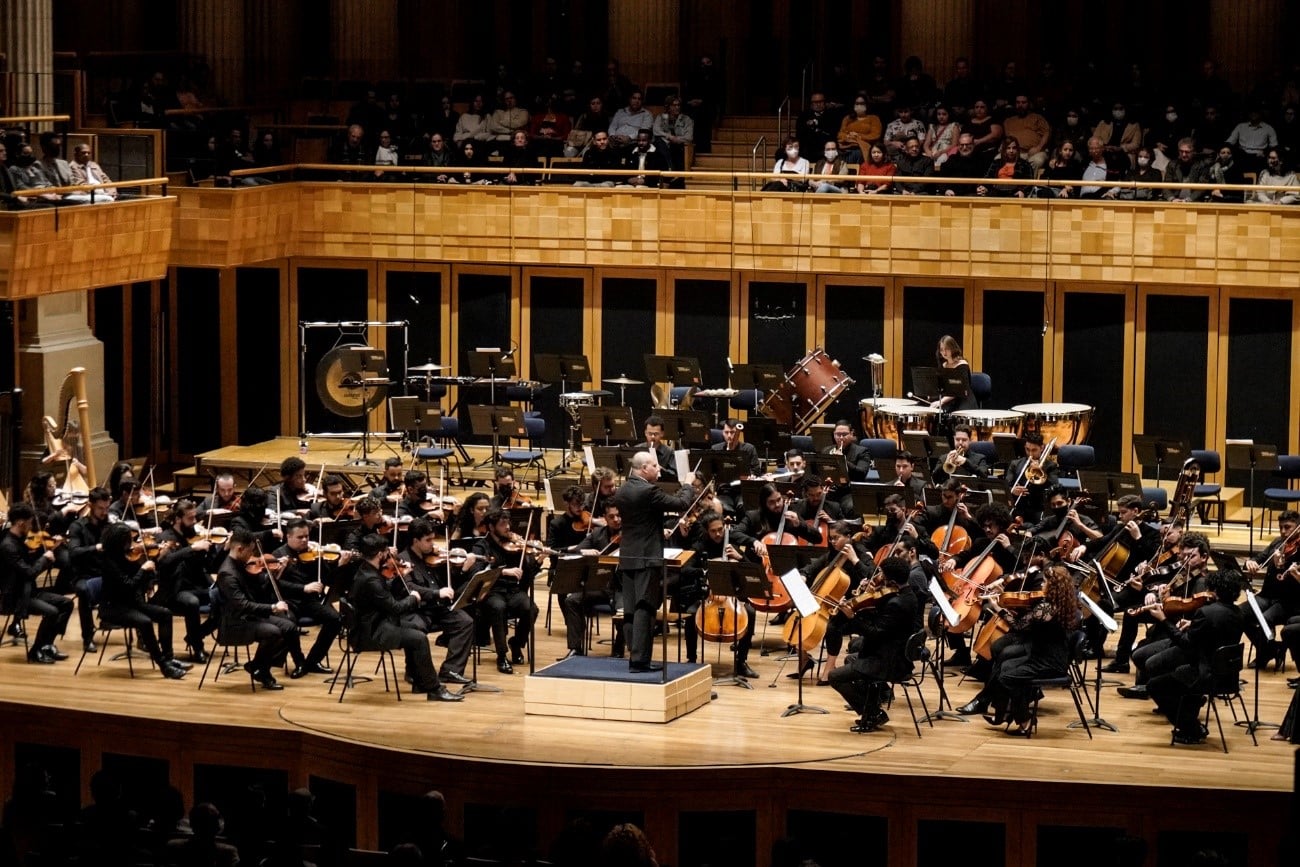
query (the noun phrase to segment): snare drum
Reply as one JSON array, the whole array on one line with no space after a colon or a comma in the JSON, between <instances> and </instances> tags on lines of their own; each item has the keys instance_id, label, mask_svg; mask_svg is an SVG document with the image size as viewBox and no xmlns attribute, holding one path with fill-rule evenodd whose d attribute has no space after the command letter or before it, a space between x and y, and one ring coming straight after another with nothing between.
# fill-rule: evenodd
<instances>
[{"instance_id":1,"label":"snare drum","mask_svg":"<svg viewBox=\"0 0 1300 867\"><path fill-rule=\"evenodd\" d=\"M1009 434L1020 437L1024 416L1022 412L1011 410L967 410L950 413L953 425L962 424L968 425L972 430L972 439L978 441L991 439L993 434Z\"/></svg>"},{"instance_id":2,"label":"snare drum","mask_svg":"<svg viewBox=\"0 0 1300 867\"><path fill-rule=\"evenodd\" d=\"M1011 408L1024 414L1022 434L1036 432L1042 434L1044 444L1055 437L1057 447L1069 444L1086 444L1090 433L1094 408L1085 404L1071 403L1033 403L1017 405Z\"/></svg>"},{"instance_id":3,"label":"snare drum","mask_svg":"<svg viewBox=\"0 0 1300 867\"><path fill-rule=\"evenodd\" d=\"M758 410L780 423L790 425L796 434L801 433L818 418L835 399L855 381L841 370L838 361L832 360L819 348L810 353L794 365L780 386L770 394Z\"/></svg>"},{"instance_id":4,"label":"snare drum","mask_svg":"<svg viewBox=\"0 0 1300 867\"><path fill-rule=\"evenodd\" d=\"M903 443L902 439L904 431L922 431L933 434L936 430L941 410L928 407L914 406L887 409L879 407L875 413L875 423L878 437L897 441L901 447Z\"/></svg>"},{"instance_id":5,"label":"snare drum","mask_svg":"<svg viewBox=\"0 0 1300 867\"><path fill-rule=\"evenodd\" d=\"M908 398L878 398L873 401L872 399L865 399L859 402L860 410L862 436L868 438L889 438L879 431L877 414L880 410L889 409L903 409L920 406L915 400Z\"/></svg>"},{"instance_id":6,"label":"snare drum","mask_svg":"<svg viewBox=\"0 0 1300 867\"><path fill-rule=\"evenodd\" d=\"M579 407L596 405L596 396L585 392L570 392L559 394L558 399L560 407L566 410L576 423L579 417Z\"/></svg>"}]
</instances>

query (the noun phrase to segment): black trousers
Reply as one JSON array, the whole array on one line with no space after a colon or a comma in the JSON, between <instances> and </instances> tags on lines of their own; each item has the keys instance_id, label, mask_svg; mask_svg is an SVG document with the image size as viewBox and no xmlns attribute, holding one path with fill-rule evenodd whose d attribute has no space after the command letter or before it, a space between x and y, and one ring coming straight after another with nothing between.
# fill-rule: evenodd
<instances>
[{"instance_id":1,"label":"black trousers","mask_svg":"<svg viewBox=\"0 0 1300 867\"><path fill-rule=\"evenodd\" d=\"M648 663L652 660L655 613L662 601L663 568L657 568L620 571L626 625L631 624L626 639L629 663L638 665Z\"/></svg>"},{"instance_id":2,"label":"black trousers","mask_svg":"<svg viewBox=\"0 0 1300 867\"><path fill-rule=\"evenodd\" d=\"M496 652L499 658L507 658L509 651L506 635L508 618L515 617L518 621L513 642L518 647L522 647L527 641L533 621L537 618L538 610L524 589L518 588L507 591L495 591L481 603L482 612L490 627Z\"/></svg>"},{"instance_id":3,"label":"black trousers","mask_svg":"<svg viewBox=\"0 0 1300 867\"><path fill-rule=\"evenodd\" d=\"M204 638L212 632L217 625L211 617L204 621L201 608L203 601L197 593L189 590L177 590L165 604L173 612L183 617L186 627L183 640L186 645L201 649Z\"/></svg>"},{"instance_id":4,"label":"black trousers","mask_svg":"<svg viewBox=\"0 0 1300 867\"><path fill-rule=\"evenodd\" d=\"M473 646L475 627L474 619L464 610L453 610L439 606L427 606L420 611L404 616L401 621L403 626L414 628L427 634L436 631L442 632L437 643L447 645L447 655L439 670L440 678L448 673L463 674Z\"/></svg>"},{"instance_id":5,"label":"black trousers","mask_svg":"<svg viewBox=\"0 0 1300 867\"><path fill-rule=\"evenodd\" d=\"M129 606L106 603L100 603L101 618L110 623L135 630L139 634L140 641L155 662L172 657L172 612L165 607L146 603L139 603Z\"/></svg>"},{"instance_id":6,"label":"black trousers","mask_svg":"<svg viewBox=\"0 0 1300 867\"><path fill-rule=\"evenodd\" d=\"M309 666L319 664L327 654L330 646L341 630L341 621L337 610L325 602L324 597L308 593L303 599L291 602L291 608L296 618L309 617L317 624L317 634L312 646L303 660L295 655L295 662Z\"/></svg>"},{"instance_id":7,"label":"black trousers","mask_svg":"<svg viewBox=\"0 0 1300 867\"><path fill-rule=\"evenodd\" d=\"M609 594L603 591L582 591L566 594L561 603L562 614L566 625L566 640L568 649L582 653L586 652L585 643L587 618L594 605L612 603Z\"/></svg>"},{"instance_id":8,"label":"black trousers","mask_svg":"<svg viewBox=\"0 0 1300 867\"><path fill-rule=\"evenodd\" d=\"M237 644L256 643L258 648L249 664L254 672L269 671L281 663L287 653L294 654L295 661L302 659L297 624L292 620L276 614L262 619L228 621L223 624L218 636L220 642Z\"/></svg>"},{"instance_id":9,"label":"black trousers","mask_svg":"<svg viewBox=\"0 0 1300 867\"><path fill-rule=\"evenodd\" d=\"M64 633L73 610L73 602L60 594L42 590L36 590L28 583L27 591L15 607L15 622L33 614L39 616L41 620L34 638L33 649L53 644L55 637Z\"/></svg>"}]
</instances>

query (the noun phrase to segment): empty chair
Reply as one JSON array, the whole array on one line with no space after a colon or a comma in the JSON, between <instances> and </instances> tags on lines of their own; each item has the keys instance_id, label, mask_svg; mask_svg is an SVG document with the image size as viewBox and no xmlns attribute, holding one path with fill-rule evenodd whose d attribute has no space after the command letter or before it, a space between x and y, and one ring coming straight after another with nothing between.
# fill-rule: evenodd
<instances>
[{"instance_id":1,"label":"empty chair","mask_svg":"<svg viewBox=\"0 0 1300 867\"><path fill-rule=\"evenodd\" d=\"M992 391L991 378L989 374L981 372L971 372L970 377L971 393L979 403L980 407L986 406L991 399Z\"/></svg>"},{"instance_id":2,"label":"empty chair","mask_svg":"<svg viewBox=\"0 0 1300 867\"><path fill-rule=\"evenodd\" d=\"M1222 466L1219 452L1215 450L1191 450L1191 456L1200 466L1202 474L1202 483L1194 486L1192 504L1201 523L1209 523L1209 508L1215 507L1219 532L1223 531L1224 515L1224 505L1221 495L1222 488L1221 484L1206 482L1208 477L1221 471Z\"/></svg>"},{"instance_id":3,"label":"empty chair","mask_svg":"<svg viewBox=\"0 0 1300 867\"><path fill-rule=\"evenodd\" d=\"M524 417L524 422L527 436L523 438L526 448L511 449L502 453L500 458L504 463L517 467L535 467L538 472L537 479L539 483L546 468L544 450L541 445L546 431L546 424L544 419L536 417Z\"/></svg>"},{"instance_id":4,"label":"empty chair","mask_svg":"<svg viewBox=\"0 0 1300 867\"><path fill-rule=\"evenodd\" d=\"M1294 489L1295 481L1300 478L1300 455L1278 455L1278 467L1272 474L1275 479L1282 479L1286 482L1286 487L1269 487L1264 492L1265 505L1268 510L1267 522L1271 530L1273 503L1280 503L1283 510L1295 508L1300 501L1300 490Z\"/></svg>"},{"instance_id":5,"label":"empty chair","mask_svg":"<svg viewBox=\"0 0 1300 867\"><path fill-rule=\"evenodd\" d=\"M860 439L860 445L865 448L873 461L893 461L897 454L898 450L897 442L893 439L871 438Z\"/></svg>"},{"instance_id":6,"label":"empty chair","mask_svg":"<svg viewBox=\"0 0 1300 867\"><path fill-rule=\"evenodd\" d=\"M1086 470L1094 466L1096 462L1095 450L1092 446L1084 445L1062 445L1058 451L1059 483L1064 489L1078 491L1081 486L1078 476L1078 471L1082 469Z\"/></svg>"}]
</instances>

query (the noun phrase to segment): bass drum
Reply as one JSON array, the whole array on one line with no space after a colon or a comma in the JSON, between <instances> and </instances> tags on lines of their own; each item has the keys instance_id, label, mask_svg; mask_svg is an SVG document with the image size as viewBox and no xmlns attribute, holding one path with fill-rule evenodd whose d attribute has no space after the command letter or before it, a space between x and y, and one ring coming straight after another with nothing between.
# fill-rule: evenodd
<instances>
[{"instance_id":1,"label":"bass drum","mask_svg":"<svg viewBox=\"0 0 1300 867\"><path fill-rule=\"evenodd\" d=\"M771 393L759 408L760 412L782 424L790 425L794 433L801 434L822 415L827 407L837 399L842 392L855 382L840 369L839 362L831 359L819 347L807 355L793 366L779 387Z\"/></svg>"},{"instance_id":2,"label":"bass drum","mask_svg":"<svg viewBox=\"0 0 1300 867\"><path fill-rule=\"evenodd\" d=\"M881 433L878 427L879 421L877 415L880 410L897 410L920 406L916 401L910 398L879 398L875 399L865 399L859 402L860 409L861 427L862 436L868 438L889 438Z\"/></svg>"},{"instance_id":3,"label":"bass drum","mask_svg":"<svg viewBox=\"0 0 1300 867\"><path fill-rule=\"evenodd\" d=\"M1033 432L1041 433L1044 444L1055 437L1057 446L1072 444L1086 444L1090 434L1094 410L1092 406L1075 403L1033 403L1013 406L1012 409L1025 414L1021 435Z\"/></svg>"},{"instance_id":4,"label":"bass drum","mask_svg":"<svg viewBox=\"0 0 1300 867\"><path fill-rule=\"evenodd\" d=\"M972 430L972 439L979 441L990 440L994 434L1009 434L1020 437L1024 418L1023 412L1011 410L966 410L951 413L951 418L954 425L963 424L968 425Z\"/></svg>"}]
</instances>

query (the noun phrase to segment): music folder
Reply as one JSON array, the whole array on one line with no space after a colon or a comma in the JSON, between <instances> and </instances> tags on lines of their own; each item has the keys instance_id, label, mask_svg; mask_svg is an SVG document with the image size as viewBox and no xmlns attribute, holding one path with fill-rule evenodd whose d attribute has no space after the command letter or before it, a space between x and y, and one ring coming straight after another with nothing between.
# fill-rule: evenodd
<instances>
[{"instance_id":1,"label":"music folder","mask_svg":"<svg viewBox=\"0 0 1300 867\"><path fill-rule=\"evenodd\" d=\"M482 601L492 592L492 588L501 573L502 568L492 568L478 572L472 576L455 600L452 606L452 610L461 610L470 605Z\"/></svg>"}]
</instances>

